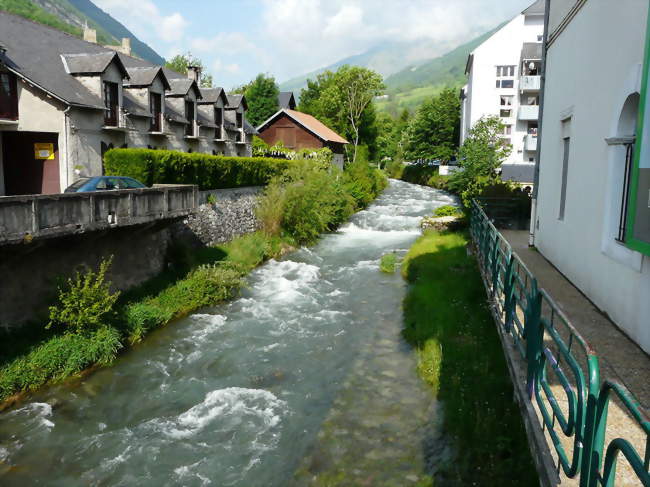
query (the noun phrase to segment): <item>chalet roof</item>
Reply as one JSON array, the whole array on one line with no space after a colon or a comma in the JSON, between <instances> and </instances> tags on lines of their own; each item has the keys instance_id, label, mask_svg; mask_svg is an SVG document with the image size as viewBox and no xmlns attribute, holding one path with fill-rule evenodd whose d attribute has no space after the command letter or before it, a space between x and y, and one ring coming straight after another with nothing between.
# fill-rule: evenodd
<instances>
[{"instance_id":1,"label":"chalet roof","mask_svg":"<svg viewBox=\"0 0 650 487\"><path fill-rule=\"evenodd\" d=\"M138 102L134 95L128 92L128 90L123 90L123 105L124 109L128 114L136 116L145 117L153 117L148 107L145 106Z\"/></svg>"},{"instance_id":2,"label":"chalet roof","mask_svg":"<svg viewBox=\"0 0 650 487\"><path fill-rule=\"evenodd\" d=\"M223 101L225 107L228 103L228 99L225 92L223 88L219 87L213 88L200 88L202 98L200 103L205 104L213 104L217 102L221 98Z\"/></svg>"},{"instance_id":3,"label":"chalet roof","mask_svg":"<svg viewBox=\"0 0 650 487\"><path fill-rule=\"evenodd\" d=\"M123 85L126 87L146 87L151 86L155 79L159 76L164 86L165 90L170 90L171 88L168 80L164 73L163 68L159 66L135 67L136 66L126 67L130 80Z\"/></svg>"},{"instance_id":4,"label":"chalet roof","mask_svg":"<svg viewBox=\"0 0 650 487\"><path fill-rule=\"evenodd\" d=\"M123 77L128 79L128 73L117 53L113 51L105 52L91 53L85 52L73 54L61 54L61 58L63 62L65 69L68 74L77 75L85 74L96 75L104 73L110 64L115 62Z\"/></svg>"},{"instance_id":5,"label":"chalet roof","mask_svg":"<svg viewBox=\"0 0 650 487\"><path fill-rule=\"evenodd\" d=\"M522 14L527 15L543 15L545 12L545 1L543 0L537 0L523 11Z\"/></svg>"},{"instance_id":6,"label":"chalet roof","mask_svg":"<svg viewBox=\"0 0 650 487\"><path fill-rule=\"evenodd\" d=\"M542 60L542 43L536 42L534 43L524 43L522 50L522 60Z\"/></svg>"},{"instance_id":7,"label":"chalet roof","mask_svg":"<svg viewBox=\"0 0 650 487\"><path fill-rule=\"evenodd\" d=\"M281 109L263 123L257 128L258 132L263 132L266 127L284 113L307 130L322 140L327 142L331 142L343 144L348 144L349 142L324 124L314 117L305 113L294 110L286 109Z\"/></svg>"},{"instance_id":8,"label":"chalet roof","mask_svg":"<svg viewBox=\"0 0 650 487\"><path fill-rule=\"evenodd\" d=\"M296 109L296 103L295 98L293 92L280 92L278 95L278 104L280 109Z\"/></svg>"},{"instance_id":9,"label":"chalet roof","mask_svg":"<svg viewBox=\"0 0 650 487\"><path fill-rule=\"evenodd\" d=\"M175 77L169 79L170 89L166 96L186 96L190 90L194 90L196 94L197 99L201 99L201 92L197 84L194 80L184 77Z\"/></svg>"},{"instance_id":10,"label":"chalet roof","mask_svg":"<svg viewBox=\"0 0 650 487\"><path fill-rule=\"evenodd\" d=\"M244 95L238 94L227 94L228 104L226 108L231 110L236 109L242 104L243 104L245 110L249 109L248 108L247 103Z\"/></svg>"}]
</instances>

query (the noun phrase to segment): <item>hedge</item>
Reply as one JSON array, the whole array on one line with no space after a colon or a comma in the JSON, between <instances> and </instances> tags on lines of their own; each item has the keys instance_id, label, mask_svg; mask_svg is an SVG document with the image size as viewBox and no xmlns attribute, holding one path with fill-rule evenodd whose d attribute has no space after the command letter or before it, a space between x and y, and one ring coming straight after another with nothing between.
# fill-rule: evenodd
<instances>
[{"instance_id":1,"label":"hedge","mask_svg":"<svg viewBox=\"0 0 650 487\"><path fill-rule=\"evenodd\" d=\"M203 190L264 185L273 177L282 173L295 162L290 160L259 157L238 157L216 156L199 153L186 153L177 151L142 149L111 149L104 154L105 175L129 176L140 181L148 186L155 184L196 184Z\"/></svg>"}]
</instances>

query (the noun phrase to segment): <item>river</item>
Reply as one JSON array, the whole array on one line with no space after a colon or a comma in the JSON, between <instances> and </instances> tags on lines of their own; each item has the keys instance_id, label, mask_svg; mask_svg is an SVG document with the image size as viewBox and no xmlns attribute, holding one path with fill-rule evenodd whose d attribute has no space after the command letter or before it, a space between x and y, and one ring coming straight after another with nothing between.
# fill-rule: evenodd
<instances>
[{"instance_id":1,"label":"river","mask_svg":"<svg viewBox=\"0 0 650 487\"><path fill-rule=\"evenodd\" d=\"M271 260L253 272L241 297L231 302L203 310L151 334L144 342L119 357L115 365L98 371L85 378L48 388L17 408L0 415L0 486L48 485L55 486L109 485L114 486L218 486L387 485L415 485L425 473L435 470L436 463L450 455L438 426L440 419L439 405L416 374L415 354L401 338L401 304L406 287L399 274L380 274L377 265L382 254L393 251L403 255L419 234L418 221L436 207L454 200L441 191L392 180L390 186L368 209L358 213L337 232L323 236L316 246L299 250L279 260Z\"/></svg>"}]
</instances>

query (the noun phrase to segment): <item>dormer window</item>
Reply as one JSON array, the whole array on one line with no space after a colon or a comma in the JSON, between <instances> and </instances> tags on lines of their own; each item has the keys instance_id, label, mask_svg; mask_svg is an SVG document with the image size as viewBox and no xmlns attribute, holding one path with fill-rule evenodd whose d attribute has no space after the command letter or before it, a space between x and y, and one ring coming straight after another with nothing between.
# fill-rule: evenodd
<instances>
[{"instance_id":1,"label":"dormer window","mask_svg":"<svg viewBox=\"0 0 650 487\"><path fill-rule=\"evenodd\" d=\"M18 120L18 107L17 84L15 75L13 73L3 72L0 75L0 119L14 120Z\"/></svg>"},{"instance_id":2,"label":"dormer window","mask_svg":"<svg viewBox=\"0 0 650 487\"><path fill-rule=\"evenodd\" d=\"M189 123L186 125L185 134L187 136L194 136L195 114L195 109L193 101L185 101L185 117Z\"/></svg>"},{"instance_id":3,"label":"dormer window","mask_svg":"<svg viewBox=\"0 0 650 487\"><path fill-rule=\"evenodd\" d=\"M118 126L119 118L118 84L113 82L104 81L103 84L104 92L105 114L105 118L104 122L105 126L115 127Z\"/></svg>"},{"instance_id":4,"label":"dormer window","mask_svg":"<svg viewBox=\"0 0 650 487\"><path fill-rule=\"evenodd\" d=\"M150 93L150 110L152 117L150 127L150 132L162 132L162 95L159 93Z\"/></svg>"},{"instance_id":5,"label":"dormer window","mask_svg":"<svg viewBox=\"0 0 650 487\"><path fill-rule=\"evenodd\" d=\"M238 129L242 129L243 127L243 114L238 112L236 115L236 125Z\"/></svg>"},{"instance_id":6,"label":"dormer window","mask_svg":"<svg viewBox=\"0 0 650 487\"><path fill-rule=\"evenodd\" d=\"M214 116L216 129L215 130L215 139L219 140L220 139L222 138L221 133L222 133L223 117L223 108L219 107L215 107L214 110Z\"/></svg>"}]
</instances>

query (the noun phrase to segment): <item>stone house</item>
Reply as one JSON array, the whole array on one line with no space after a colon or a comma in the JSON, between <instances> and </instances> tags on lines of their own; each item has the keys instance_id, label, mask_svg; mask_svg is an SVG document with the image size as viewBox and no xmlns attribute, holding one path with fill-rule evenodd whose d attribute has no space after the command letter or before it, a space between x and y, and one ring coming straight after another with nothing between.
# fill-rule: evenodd
<instances>
[{"instance_id":1,"label":"stone house","mask_svg":"<svg viewBox=\"0 0 650 487\"><path fill-rule=\"evenodd\" d=\"M260 125L257 129L259 135L267 144L272 146L281 141L284 146L293 150L330 148L333 153L332 163L342 168L344 161L345 147L349 142L313 116L292 109L281 109Z\"/></svg>"},{"instance_id":2,"label":"stone house","mask_svg":"<svg viewBox=\"0 0 650 487\"><path fill-rule=\"evenodd\" d=\"M244 99L235 98L231 107L222 88L199 88L200 69L192 68L184 75L62 32L5 12L0 12L0 195L59 193L81 176L103 174L102 156L109 148L134 147L163 149L249 157L252 153L252 135L257 132L245 120L246 104ZM227 130L228 111L234 112L235 130Z\"/></svg>"}]
</instances>

